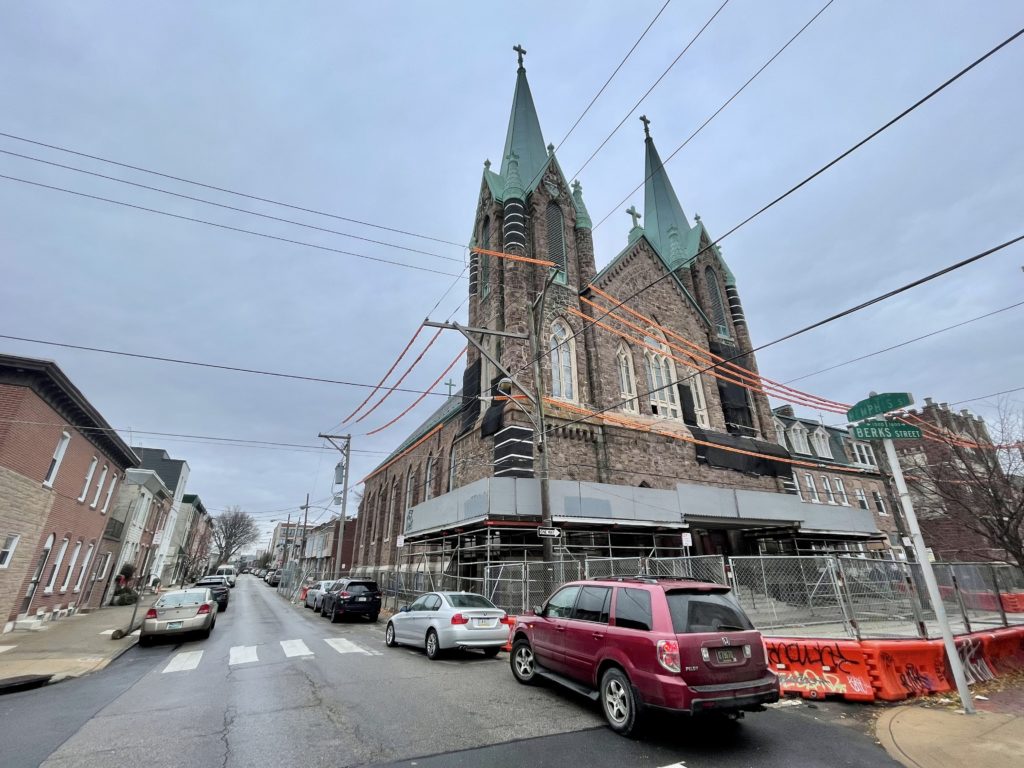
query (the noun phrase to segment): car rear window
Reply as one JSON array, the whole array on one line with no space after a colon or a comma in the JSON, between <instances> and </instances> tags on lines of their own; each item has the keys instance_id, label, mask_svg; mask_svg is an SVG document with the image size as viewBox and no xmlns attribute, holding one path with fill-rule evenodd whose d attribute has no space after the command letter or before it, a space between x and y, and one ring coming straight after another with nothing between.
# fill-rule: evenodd
<instances>
[{"instance_id":1,"label":"car rear window","mask_svg":"<svg viewBox=\"0 0 1024 768\"><path fill-rule=\"evenodd\" d=\"M379 592L378 585L374 582L354 582L347 585L346 590L352 594L363 594L369 592Z\"/></svg>"},{"instance_id":2,"label":"car rear window","mask_svg":"<svg viewBox=\"0 0 1024 768\"><path fill-rule=\"evenodd\" d=\"M615 625L621 627L648 631L652 629L653 623L650 594L647 590L628 588L618 588L616 601L615 614Z\"/></svg>"},{"instance_id":3,"label":"car rear window","mask_svg":"<svg viewBox=\"0 0 1024 768\"><path fill-rule=\"evenodd\" d=\"M700 594L681 592L670 592L666 595L672 620L674 632L678 634L741 631L752 630L753 626L742 610L730 599L724 595L708 593Z\"/></svg>"},{"instance_id":4,"label":"car rear window","mask_svg":"<svg viewBox=\"0 0 1024 768\"><path fill-rule=\"evenodd\" d=\"M450 594L445 596L449 603L456 608L478 608L493 609L496 607L486 598L482 596L474 594Z\"/></svg>"},{"instance_id":5,"label":"car rear window","mask_svg":"<svg viewBox=\"0 0 1024 768\"><path fill-rule=\"evenodd\" d=\"M177 607L185 605L196 605L205 601L205 590L194 591L166 594L161 597L157 603L157 607Z\"/></svg>"}]
</instances>

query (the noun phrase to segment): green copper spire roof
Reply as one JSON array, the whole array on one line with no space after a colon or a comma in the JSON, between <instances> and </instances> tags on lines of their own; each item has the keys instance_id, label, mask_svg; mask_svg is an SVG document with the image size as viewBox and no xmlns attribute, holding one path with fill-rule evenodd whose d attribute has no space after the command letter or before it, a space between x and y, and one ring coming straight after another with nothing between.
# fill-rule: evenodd
<instances>
[{"instance_id":1,"label":"green copper spire roof","mask_svg":"<svg viewBox=\"0 0 1024 768\"><path fill-rule=\"evenodd\" d=\"M644 231L648 239L656 248L672 270L695 255L693 232L668 177L649 131L649 120L642 116L646 138L645 170Z\"/></svg>"},{"instance_id":2,"label":"green copper spire roof","mask_svg":"<svg viewBox=\"0 0 1024 768\"><path fill-rule=\"evenodd\" d=\"M576 228L581 229L592 229L592 222L582 196L582 187L579 180L574 180L572 184L572 195L576 211Z\"/></svg>"},{"instance_id":3,"label":"green copper spire roof","mask_svg":"<svg viewBox=\"0 0 1024 768\"><path fill-rule=\"evenodd\" d=\"M506 178L508 168L509 156L514 152L517 157L519 174L525 184L529 186L527 192L532 190L533 184L546 164L548 156L522 59L526 51L517 45L514 49L519 55L519 64L516 84L503 154L500 175Z\"/></svg>"}]
</instances>

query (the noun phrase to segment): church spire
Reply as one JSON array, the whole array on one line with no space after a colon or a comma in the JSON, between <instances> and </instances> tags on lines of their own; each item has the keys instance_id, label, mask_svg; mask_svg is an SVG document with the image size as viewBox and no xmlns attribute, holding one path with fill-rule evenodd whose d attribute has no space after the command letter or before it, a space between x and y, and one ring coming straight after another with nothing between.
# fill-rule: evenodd
<instances>
[{"instance_id":1,"label":"church spire","mask_svg":"<svg viewBox=\"0 0 1024 768\"><path fill-rule=\"evenodd\" d=\"M517 78L502 161L501 176L505 178L508 168L509 156L514 153L517 157L519 174L525 183L531 186L540 172L548 161L548 156L522 59L527 52L520 44L513 47L518 56Z\"/></svg>"},{"instance_id":2,"label":"church spire","mask_svg":"<svg viewBox=\"0 0 1024 768\"><path fill-rule=\"evenodd\" d=\"M679 265L679 259L691 256L691 228L668 177L649 131L650 121L645 115L640 117L645 133L645 169L644 232L647 238L670 263L670 267L674 268Z\"/></svg>"}]
</instances>

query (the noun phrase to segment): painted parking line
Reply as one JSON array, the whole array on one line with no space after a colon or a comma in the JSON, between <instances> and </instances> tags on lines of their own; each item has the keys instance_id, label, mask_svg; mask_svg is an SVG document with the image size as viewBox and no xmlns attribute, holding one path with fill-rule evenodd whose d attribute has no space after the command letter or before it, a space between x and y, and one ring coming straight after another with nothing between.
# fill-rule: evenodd
<instances>
[{"instance_id":1,"label":"painted parking line","mask_svg":"<svg viewBox=\"0 0 1024 768\"><path fill-rule=\"evenodd\" d=\"M114 629L108 629L98 633L98 634L102 636L107 635L105 636L109 636L113 634L116 630Z\"/></svg>"},{"instance_id":2,"label":"painted parking line","mask_svg":"<svg viewBox=\"0 0 1024 768\"><path fill-rule=\"evenodd\" d=\"M365 655L380 656L380 652L367 649L351 641L344 638L325 638L325 642L340 654L353 653L359 653Z\"/></svg>"},{"instance_id":3,"label":"painted parking line","mask_svg":"<svg viewBox=\"0 0 1024 768\"><path fill-rule=\"evenodd\" d=\"M182 652L175 655L163 670L163 673L167 673L193 670L198 666L203 655L203 651L196 651L192 652Z\"/></svg>"},{"instance_id":4,"label":"painted parking line","mask_svg":"<svg viewBox=\"0 0 1024 768\"><path fill-rule=\"evenodd\" d=\"M14 645L0 645L0 653L2 653L13 649L18 646Z\"/></svg>"},{"instance_id":5,"label":"painted parking line","mask_svg":"<svg viewBox=\"0 0 1024 768\"><path fill-rule=\"evenodd\" d=\"M300 638L291 640L280 641L280 644L286 656L286 657L305 656L313 656L313 653Z\"/></svg>"},{"instance_id":6,"label":"painted parking line","mask_svg":"<svg viewBox=\"0 0 1024 768\"><path fill-rule=\"evenodd\" d=\"M229 665L233 665L258 662L257 646L236 646L230 648L229 657Z\"/></svg>"}]
</instances>

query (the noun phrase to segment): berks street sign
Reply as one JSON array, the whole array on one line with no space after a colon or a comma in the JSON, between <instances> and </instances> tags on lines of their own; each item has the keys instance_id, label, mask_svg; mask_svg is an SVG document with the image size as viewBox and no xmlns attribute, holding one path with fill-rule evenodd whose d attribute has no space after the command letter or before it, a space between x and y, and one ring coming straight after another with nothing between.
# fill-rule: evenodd
<instances>
[{"instance_id":1,"label":"berks street sign","mask_svg":"<svg viewBox=\"0 0 1024 768\"><path fill-rule=\"evenodd\" d=\"M864 421L852 427L853 436L858 439L867 440L898 439L922 439L922 431L917 427L898 422L880 421Z\"/></svg>"}]
</instances>

